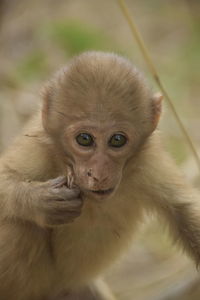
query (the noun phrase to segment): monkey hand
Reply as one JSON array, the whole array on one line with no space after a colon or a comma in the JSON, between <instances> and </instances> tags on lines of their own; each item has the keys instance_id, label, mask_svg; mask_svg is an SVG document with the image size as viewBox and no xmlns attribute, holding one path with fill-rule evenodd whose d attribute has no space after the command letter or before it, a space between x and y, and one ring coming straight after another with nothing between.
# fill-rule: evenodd
<instances>
[{"instance_id":1,"label":"monkey hand","mask_svg":"<svg viewBox=\"0 0 200 300\"><path fill-rule=\"evenodd\" d=\"M67 186L67 178L64 176L62 176L57 178L43 182L38 183L34 188L33 193L37 193L38 197L38 201L36 201L36 222L43 226L56 226L65 224L73 222L75 218L81 215L82 201L80 197L80 190L76 187L69 189Z\"/></svg>"}]
</instances>

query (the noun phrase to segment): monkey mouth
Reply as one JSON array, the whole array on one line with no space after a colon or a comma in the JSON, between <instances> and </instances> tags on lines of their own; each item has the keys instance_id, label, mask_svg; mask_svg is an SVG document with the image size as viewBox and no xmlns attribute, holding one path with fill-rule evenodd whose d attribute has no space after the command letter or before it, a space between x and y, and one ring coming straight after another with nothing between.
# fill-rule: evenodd
<instances>
[{"instance_id":1,"label":"monkey mouth","mask_svg":"<svg viewBox=\"0 0 200 300\"><path fill-rule=\"evenodd\" d=\"M84 190L83 194L85 194L87 198L88 195L90 199L91 196L92 199L101 200L107 198L108 198L114 193L115 189L116 188L110 188L108 189L92 190L87 189L85 190Z\"/></svg>"},{"instance_id":2,"label":"monkey mouth","mask_svg":"<svg viewBox=\"0 0 200 300\"><path fill-rule=\"evenodd\" d=\"M102 196L106 196L111 194L114 190L114 188L109 188L111 189L103 190L92 190L91 192L97 195Z\"/></svg>"}]
</instances>

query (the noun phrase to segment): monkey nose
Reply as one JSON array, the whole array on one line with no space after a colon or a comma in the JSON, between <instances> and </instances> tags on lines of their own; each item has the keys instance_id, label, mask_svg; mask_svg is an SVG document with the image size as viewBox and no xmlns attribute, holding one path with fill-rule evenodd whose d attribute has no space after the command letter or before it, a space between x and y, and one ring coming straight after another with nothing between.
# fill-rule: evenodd
<instances>
[{"instance_id":1,"label":"monkey nose","mask_svg":"<svg viewBox=\"0 0 200 300\"><path fill-rule=\"evenodd\" d=\"M87 172L87 176L92 178L94 181L94 182L98 183L96 182L101 183L102 183L106 181L107 181L108 177L108 176L105 175L104 177L103 175L97 176L92 174L92 170L91 169Z\"/></svg>"},{"instance_id":2,"label":"monkey nose","mask_svg":"<svg viewBox=\"0 0 200 300\"><path fill-rule=\"evenodd\" d=\"M106 176L102 177L104 176L95 177L97 176L92 176L93 181L96 183L101 184L105 183L108 179L108 177Z\"/></svg>"}]
</instances>

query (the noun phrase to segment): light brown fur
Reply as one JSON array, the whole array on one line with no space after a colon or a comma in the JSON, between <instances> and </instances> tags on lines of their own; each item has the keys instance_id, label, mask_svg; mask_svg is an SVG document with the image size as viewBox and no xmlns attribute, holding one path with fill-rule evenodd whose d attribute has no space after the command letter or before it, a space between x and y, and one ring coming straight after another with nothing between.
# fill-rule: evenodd
<instances>
[{"instance_id":1,"label":"light brown fur","mask_svg":"<svg viewBox=\"0 0 200 300\"><path fill-rule=\"evenodd\" d=\"M87 287L126 250L132 239L133 234L142 218L144 212L155 210L166 220L175 241L179 241L198 265L200 256L200 209L198 193L186 183L160 144L158 133L153 133L159 119L160 107L159 97L154 97L139 73L129 62L115 55L91 52L83 54L58 73L46 87L44 93L43 118L38 113L13 145L0 159L0 299L21 300L34 300L53 299L66 292L66 297L61 299L85 299L86 292L81 290ZM76 128L85 128L86 124L92 130L101 142L92 150L79 149L72 137ZM107 138L109 130L116 131L123 127L129 137L129 144L117 152L101 143ZM105 189L112 187L117 186L112 196L99 198L86 191L86 187L92 190ZM51 195L57 190L59 195L71 194L71 202L64 195L61 201L56 201L56 194ZM97 296L91 291L91 299L112 299L112 296ZM66 185L69 174L74 180L71 187ZM69 215L65 205L72 205ZM125 126L124 121L130 124Z\"/></svg>"}]
</instances>

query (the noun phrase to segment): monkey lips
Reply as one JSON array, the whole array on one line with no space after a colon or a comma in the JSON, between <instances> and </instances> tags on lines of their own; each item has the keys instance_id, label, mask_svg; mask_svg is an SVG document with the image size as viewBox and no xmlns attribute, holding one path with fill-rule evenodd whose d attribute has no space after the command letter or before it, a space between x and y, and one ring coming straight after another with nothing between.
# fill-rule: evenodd
<instances>
[{"instance_id":1,"label":"monkey lips","mask_svg":"<svg viewBox=\"0 0 200 300\"><path fill-rule=\"evenodd\" d=\"M87 197L95 199L105 199L111 196L111 194L112 196L115 189L113 188L108 188L110 189L106 189L92 190L87 190L83 191L83 194Z\"/></svg>"},{"instance_id":2,"label":"monkey lips","mask_svg":"<svg viewBox=\"0 0 200 300\"><path fill-rule=\"evenodd\" d=\"M93 193L100 196L105 196L103 195L107 196L105 195L110 195L114 190L112 187L111 189L103 190L92 190L92 194Z\"/></svg>"}]
</instances>

